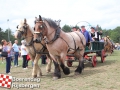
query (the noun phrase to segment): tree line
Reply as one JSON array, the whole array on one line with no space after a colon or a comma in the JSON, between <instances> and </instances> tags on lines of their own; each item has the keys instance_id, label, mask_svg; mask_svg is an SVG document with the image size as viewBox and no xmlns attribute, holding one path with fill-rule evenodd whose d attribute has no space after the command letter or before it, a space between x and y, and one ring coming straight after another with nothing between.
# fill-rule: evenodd
<instances>
[{"instance_id":1,"label":"tree line","mask_svg":"<svg viewBox=\"0 0 120 90\"><path fill-rule=\"evenodd\" d=\"M103 31L103 38L104 36L108 36L114 41L112 42L119 43L120 43L120 26L117 27L113 29L102 29L99 25L95 26L97 27L98 31L101 30ZM9 41L8 36L8 29L4 30L1 28L0 29L0 41L3 39L7 40L8 41ZM62 28L63 31L67 32L71 32L71 28L73 28L69 25L64 25ZM9 37L11 42L14 43L15 38L11 29L9 29ZM19 44L18 42L19 46L21 44L20 40L21 42L21 39L18 39ZM74 26L78 28L80 27L78 26Z\"/></svg>"},{"instance_id":2,"label":"tree line","mask_svg":"<svg viewBox=\"0 0 120 90\"><path fill-rule=\"evenodd\" d=\"M9 29L3 30L4 29L0 28L0 43L1 41L1 40L6 39L4 40L11 41L13 44L15 39L15 38L13 33L15 33L11 31L13 30ZM19 38L18 42L20 43L18 43L20 46L21 43L20 42L21 40ZM9 32L9 38L8 35L8 30Z\"/></svg>"}]
</instances>

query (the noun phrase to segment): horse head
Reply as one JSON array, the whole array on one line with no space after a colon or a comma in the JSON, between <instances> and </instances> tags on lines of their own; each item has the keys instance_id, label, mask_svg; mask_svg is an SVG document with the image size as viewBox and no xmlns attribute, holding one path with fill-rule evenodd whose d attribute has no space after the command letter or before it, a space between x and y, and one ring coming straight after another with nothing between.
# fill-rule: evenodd
<instances>
[{"instance_id":1,"label":"horse head","mask_svg":"<svg viewBox=\"0 0 120 90\"><path fill-rule=\"evenodd\" d=\"M105 47L108 43L107 37L104 37L104 45Z\"/></svg>"},{"instance_id":2,"label":"horse head","mask_svg":"<svg viewBox=\"0 0 120 90\"><path fill-rule=\"evenodd\" d=\"M17 29L15 33L15 38L27 38L28 36L32 36L32 31L31 33L32 30L28 24L27 25L27 20L25 19L22 21L21 21L19 25L17 25L16 29L17 27Z\"/></svg>"},{"instance_id":3,"label":"horse head","mask_svg":"<svg viewBox=\"0 0 120 90\"><path fill-rule=\"evenodd\" d=\"M47 33L47 27L43 20L42 19L42 18L39 14L39 17L36 21L36 23L34 29L34 42L38 42L37 43L41 42L44 37Z\"/></svg>"}]
</instances>

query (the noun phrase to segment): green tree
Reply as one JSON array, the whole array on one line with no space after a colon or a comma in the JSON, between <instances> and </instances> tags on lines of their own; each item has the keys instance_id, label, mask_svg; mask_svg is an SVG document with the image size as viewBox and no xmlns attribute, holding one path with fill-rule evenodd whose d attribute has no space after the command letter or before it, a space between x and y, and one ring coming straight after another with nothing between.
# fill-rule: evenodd
<instances>
[{"instance_id":1,"label":"green tree","mask_svg":"<svg viewBox=\"0 0 120 90\"><path fill-rule=\"evenodd\" d=\"M4 35L3 29L0 27L0 43L2 39L3 39Z\"/></svg>"},{"instance_id":2,"label":"green tree","mask_svg":"<svg viewBox=\"0 0 120 90\"><path fill-rule=\"evenodd\" d=\"M71 27L68 25L64 25L62 28L62 30L66 32L70 32L71 31Z\"/></svg>"}]
</instances>

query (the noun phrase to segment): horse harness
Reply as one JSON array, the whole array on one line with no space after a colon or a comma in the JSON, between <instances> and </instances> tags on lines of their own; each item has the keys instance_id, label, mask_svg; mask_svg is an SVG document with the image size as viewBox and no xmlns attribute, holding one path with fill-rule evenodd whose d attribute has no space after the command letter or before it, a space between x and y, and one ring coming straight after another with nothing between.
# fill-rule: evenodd
<instances>
[{"instance_id":1,"label":"horse harness","mask_svg":"<svg viewBox=\"0 0 120 90\"><path fill-rule=\"evenodd\" d=\"M46 43L47 44L51 44L52 43L60 37L60 31L61 31L59 27L58 29L56 29L54 37L52 40L48 42L45 37L45 39L44 39Z\"/></svg>"},{"instance_id":2,"label":"horse harness","mask_svg":"<svg viewBox=\"0 0 120 90\"><path fill-rule=\"evenodd\" d=\"M40 54L47 54L47 53L43 52L47 49L45 45L40 42L41 46L42 44L42 49L39 51L36 50L34 45L33 36L31 40L28 44L25 44L25 46L32 46L35 52L35 53Z\"/></svg>"},{"instance_id":3,"label":"horse harness","mask_svg":"<svg viewBox=\"0 0 120 90\"><path fill-rule=\"evenodd\" d=\"M83 50L78 48L80 47L76 48L76 45L75 40L71 34L70 34L73 39L74 43L75 48L74 46L75 49L71 48L65 39L63 39L60 35L61 29L59 28L57 28L55 32L54 38L50 41L47 41L46 38L44 39L46 43L47 44L51 44L52 43L59 38L61 38L64 42L65 40L65 42L69 48L67 51L67 54L70 50L74 50L75 52L73 54L78 50ZM80 40L83 46L84 46L83 42L80 36L76 33L80 38Z\"/></svg>"}]
</instances>

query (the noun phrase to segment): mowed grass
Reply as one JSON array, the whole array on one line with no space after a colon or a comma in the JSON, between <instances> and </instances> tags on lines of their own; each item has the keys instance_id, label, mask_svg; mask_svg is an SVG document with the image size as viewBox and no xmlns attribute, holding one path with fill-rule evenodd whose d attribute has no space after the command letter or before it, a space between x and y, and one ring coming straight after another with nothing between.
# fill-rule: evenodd
<instances>
[{"instance_id":1,"label":"mowed grass","mask_svg":"<svg viewBox=\"0 0 120 90\"><path fill-rule=\"evenodd\" d=\"M120 90L120 51L114 51L114 53L110 56L106 57L106 59L104 63L102 63L101 64L99 56L97 59L98 59L97 66L93 68L90 63L85 65L84 72L83 70L82 74L76 76L74 75L74 71L76 68L78 64L78 62L73 62L73 66L69 68L71 72L70 75L64 75L62 72L62 78L57 80L54 80L52 79L53 75L54 67L52 64L52 69L50 73L46 73L45 66L46 68L46 65L42 65L40 61L39 60L39 65L41 68L43 75L43 76L39 78L41 78L41 82L40 83L34 82L15 82L17 83L32 84L32 83L36 84L40 84L40 88L36 88L33 90ZM31 66L31 61L29 62L29 66L27 70L23 70L21 66L22 64L22 60L19 60L19 64L20 66L16 68L15 67L11 68L11 76L15 76L17 78L31 78L32 67ZM5 74L5 60L3 65L0 61L0 73ZM28 88L20 88L20 90L31 90ZM0 88L0 90L5 90L5 88ZM13 90L18 90L15 88L10 88Z\"/></svg>"}]
</instances>

